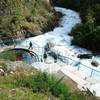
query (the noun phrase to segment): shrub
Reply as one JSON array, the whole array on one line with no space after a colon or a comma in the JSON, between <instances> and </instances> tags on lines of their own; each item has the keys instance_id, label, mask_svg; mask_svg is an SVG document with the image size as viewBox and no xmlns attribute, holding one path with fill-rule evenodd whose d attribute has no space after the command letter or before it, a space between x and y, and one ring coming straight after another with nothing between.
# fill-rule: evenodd
<instances>
[{"instance_id":1,"label":"shrub","mask_svg":"<svg viewBox=\"0 0 100 100\"><path fill-rule=\"evenodd\" d=\"M52 8L51 10L50 4L46 4L46 0L16 0L18 1L10 0L11 1L7 0L3 0L3 1L1 0L0 3L0 36L1 38L4 37L4 33L7 33L7 37L9 37L9 35L15 38L23 35L24 37L24 35L21 30L23 30L23 28L23 27L27 27L28 30L25 30L24 31L28 32L26 31L30 30L29 31L33 32L36 31L41 31L43 26L48 23L47 22L51 19L53 19L52 15L54 15L54 13L52 13ZM3 34L1 34L2 32Z\"/></svg>"},{"instance_id":2,"label":"shrub","mask_svg":"<svg viewBox=\"0 0 100 100\"><path fill-rule=\"evenodd\" d=\"M34 92L40 92L47 93L51 92L54 96L59 97L65 98L62 100L66 100L69 96L69 88L62 82L60 81L62 80L60 80L53 75L48 75L48 74L44 72L45 73L40 73L39 71L39 73L33 76L26 78L21 78L17 80L16 85L18 86L31 88L33 91Z\"/></svg>"},{"instance_id":3,"label":"shrub","mask_svg":"<svg viewBox=\"0 0 100 100\"><path fill-rule=\"evenodd\" d=\"M84 47L93 51L97 51L100 52L100 44L99 46L100 40L100 30L98 26L92 29L91 30L92 25L82 24L84 25L77 26L74 30L73 28L72 35L74 36L74 40L72 40L73 43L78 45Z\"/></svg>"},{"instance_id":4,"label":"shrub","mask_svg":"<svg viewBox=\"0 0 100 100\"><path fill-rule=\"evenodd\" d=\"M72 93L71 98L72 96L72 100L98 100L87 88L87 91L80 91Z\"/></svg>"},{"instance_id":5,"label":"shrub","mask_svg":"<svg viewBox=\"0 0 100 100\"><path fill-rule=\"evenodd\" d=\"M37 100L36 99L34 98L39 98L36 96L34 97L34 94L45 94L45 95L47 98L50 97L55 99L51 99L54 100L97 100L94 96L89 90L85 91L75 91L72 93L70 93L69 87L68 87L64 84L62 80L64 78L59 79L54 75L50 75L44 72L44 73L39 72L34 74L35 75L28 75L24 73L25 74L20 74L20 72L17 72L17 75L16 72L12 74L10 74L10 73L3 77L4 76L0 76L0 100L1 100L2 97L2 100L12 100L10 99L12 98L8 99L9 94L8 89L13 90L15 90L17 94L16 93L15 99L20 98L20 96L25 98L25 100L27 99L28 100L32 100L29 98L33 98L35 99L33 100ZM43 100L44 100L43 97L40 96L40 99ZM22 67L20 70L23 71ZM4 94L5 92L6 94ZM7 94L7 96L5 95ZM56 98L54 98L55 96ZM45 100L47 100L46 98ZM5 91L6 90L8 91Z\"/></svg>"},{"instance_id":6,"label":"shrub","mask_svg":"<svg viewBox=\"0 0 100 100\"><path fill-rule=\"evenodd\" d=\"M99 46L100 40L100 22L99 24L100 20L100 0L56 0L58 1L53 0L52 1L61 6L68 8L70 8L79 12L82 19L82 24L78 26L74 29L73 28L72 34L74 37L73 42L72 40L73 43L82 47L84 47L93 51L100 52L100 44Z\"/></svg>"},{"instance_id":7,"label":"shrub","mask_svg":"<svg viewBox=\"0 0 100 100\"><path fill-rule=\"evenodd\" d=\"M10 52L11 51L6 51L1 53L0 54L0 58L3 59L13 61L17 60L16 59L16 55L14 51Z\"/></svg>"}]
</instances>

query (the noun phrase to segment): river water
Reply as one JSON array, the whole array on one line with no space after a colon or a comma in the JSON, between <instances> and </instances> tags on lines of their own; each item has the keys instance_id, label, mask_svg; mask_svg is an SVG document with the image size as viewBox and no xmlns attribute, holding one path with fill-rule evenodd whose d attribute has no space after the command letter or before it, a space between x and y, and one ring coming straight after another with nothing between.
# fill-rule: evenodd
<instances>
[{"instance_id":1,"label":"river water","mask_svg":"<svg viewBox=\"0 0 100 100\"><path fill-rule=\"evenodd\" d=\"M85 72L86 77L89 73L89 76L92 72L92 76L96 78L100 79L100 59L99 59L100 57L98 57L99 66L97 67L92 66L91 63L92 59L82 59L82 60L78 58L77 57L78 54L84 54L91 53L91 52L83 48L78 47L74 45L71 45L71 40L74 38L68 35L71 31L73 27L78 24L82 22L81 21L80 17L78 13L72 10L63 8L55 7L55 10L60 12L64 15L63 16L60 20L59 23L59 27L54 27L56 28L52 31L50 31L42 35L37 36L35 37L29 38L21 42L21 45L26 45L27 40L28 41L32 41L31 42L38 45L35 45L35 47L38 46L36 47L44 48L45 45L49 42L50 42L55 45L54 46L52 49L55 50L53 51L60 54L60 55L68 57L76 61L80 61L81 63L81 65L78 66L82 66L81 67L80 71ZM98 88L100 85L100 83L96 83L98 84L94 84L91 88L92 93L94 91L95 91L97 96L100 96L100 88ZM43 52L41 49L40 51L36 53L39 55L42 55L43 53ZM82 64L83 64L89 67L84 67ZM42 66L41 69L43 69Z\"/></svg>"},{"instance_id":2,"label":"river water","mask_svg":"<svg viewBox=\"0 0 100 100\"><path fill-rule=\"evenodd\" d=\"M67 49L69 48L73 48L73 46L71 46L71 43L72 37L67 34L70 33L72 29L76 24L81 23L81 20L78 13L69 9L62 8L56 7L55 6L55 10L61 12L64 16L60 19L59 23L59 27L54 27L56 28L52 31L50 31L42 35L37 36L35 37L29 38L25 40L20 44L25 45L26 45L26 41L30 41L35 43L36 44L40 47L43 47L47 44L45 43L51 42L55 45L61 45Z\"/></svg>"},{"instance_id":3,"label":"river water","mask_svg":"<svg viewBox=\"0 0 100 100\"><path fill-rule=\"evenodd\" d=\"M59 27L55 27L53 31L51 31L47 32L42 35L41 35L34 37L29 38L24 40L24 41L21 42L21 45L26 45L27 40L28 42L30 41L35 44L35 48L37 45L37 47L44 48L45 45L49 42L50 42L55 45L54 46L52 49L56 52L57 52L62 55L70 58L76 61L79 61L79 59L81 63L84 64L89 67L95 70L96 70L100 71L100 65L97 67L93 67L91 64L91 60L93 59L85 59L81 60L78 58L77 57L78 54L86 54L91 53L91 52L83 48L78 47L74 45L71 45L71 40L74 38L68 35L71 31L73 27L76 27L74 26L81 23L81 19L79 13L76 12L72 10L63 8L55 7L55 10L62 13L63 15L63 16L59 21ZM91 73L90 69L87 68L87 69L84 67L82 67L82 71L84 71L88 74L89 73ZM43 54L43 50L39 50L41 51L37 52L38 55L42 55Z\"/></svg>"}]
</instances>

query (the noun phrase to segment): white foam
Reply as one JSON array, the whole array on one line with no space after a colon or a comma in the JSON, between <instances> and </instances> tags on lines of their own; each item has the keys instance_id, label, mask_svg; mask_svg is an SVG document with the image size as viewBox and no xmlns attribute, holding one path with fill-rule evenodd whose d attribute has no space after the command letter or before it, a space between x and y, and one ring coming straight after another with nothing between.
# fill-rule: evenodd
<instances>
[{"instance_id":1,"label":"white foam","mask_svg":"<svg viewBox=\"0 0 100 100\"><path fill-rule=\"evenodd\" d=\"M67 34L70 33L73 27L77 24L81 23L81 21L80 17L78 13L69 9L62 8L56 7L55 6L55 10L61 12L64 16L60 19L59 23L59 27L57 27L52 31L45 33L45 34L30 38L27 39L22 42L21 44L26 45L26 41L30 41L35 43L40 47L44 47L48 41L54 43L56 45L53 49L57 52L61 53L61 54L70 58L74 60L78 59L77 56L78 54L87 53L91 53L91 52L83 48L82 48L75 46L71 46L71 43L72 37ZM99 85L95 85L91 87L91 91L94 90L95 90L95 91L98 97L99 95L100 97L100 93L98 87L100 87L100 85L98 86ZM82 63L87 66L91 68L92 68L94 67L89 65L91 65L91 60L87 60L87 59L85 60L81 60ZM83 67L82 66L81 72L84 71L87 73L86 77L88 74L92 74L91 73L90 69ZM73 80L74 79L79 83L81 84L82 82L83 81L79 79L79 77L76 78L76 80L74 75L72 75ZM42 65L41 70L45 70L45 66L43 67ZM93 69L100 70L100 66L96 68ZM64 70L62 70L66 73L71 74L69 73ZM61 46L56 46L58 45L63 45ZM57 68L56 66L55 71ZM52 68L51 66L50 69Z\"/></svg>"}]
</instances>

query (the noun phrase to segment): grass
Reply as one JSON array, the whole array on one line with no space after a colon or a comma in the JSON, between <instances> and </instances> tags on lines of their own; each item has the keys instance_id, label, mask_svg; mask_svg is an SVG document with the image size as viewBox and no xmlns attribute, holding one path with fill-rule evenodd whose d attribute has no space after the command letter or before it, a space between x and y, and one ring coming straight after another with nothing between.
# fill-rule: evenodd
<instances>
[{"instance_id":1,"label":"grass","mask_svg":"<svg viewBox=\"0 0 100 100\"><path fill-rule=\"evenodd\" d=\"M62 78L58 78L57 76L45 73L40 72L35 69L28 66L27 67L23 64L21 65L20 66L18 65L15 69L11 68L9 72L6 65L6 69L5 74L4 76L0 76L0 100L40 100L48 100L48 97L51 97L52 99L53 100L97 100L94 95L89 92L91 91L74 91L73 93L67 84L67 80L66 83L63 82ZM4 63L3 59L2 62L0 59L0 67L3 63L4 65Z\"/></svg>"},{"instance_id":2,"label":"grass","mask_svg":"<svg viewBox=\"0 0 100 100\"><path fill-rule=\"evenodd\" d=\"M5 51L1 53L0 54L0 58L2 59L14 61L16 60L16 53L13 51Z\"/></svg>"},{"instance_id":3,"label":"grass","mask_svg":"<svg viewBox=\"0 0 100 100\"><path fill-rule=\"evenodd\" d=\"M49 93L50 92L53 96L57 97L61 97L59 96L63 95L64 100L67 99L67 98L69 94L69 88L66 86L68 85L66 85L53 75L47 75L49 74L38 72L40 73L38 73L33 76L22 78L22 77L18 79L17 80L16 84L18 87L22 86L20 87L26 87L32 89L32 91L36 93L36 92L45 93Z\"/></svg>"},{"instance_id":4,"label":"grass","mask_svg":"<svg viewBox=\"0 0 100 100\"><path fill-rule=\"evenodd\" d=\"M17 81L16 80L13 76L14 75L8 75L6 76L0 76L0 87L3 88L12 88L17 87L13 84Z\"/></svg>"},{"instance_id":5,"label":"grass","mask_svg":"<svg viewBox=\"0 0 100 100\"><path fill-rule=\"evenodd\" d=\"M10 99L8 98L10 94L6 91L11 91L12 89L16 90L16 95L14 96L15 100L19 100L21 98L19 97L26 98L22 100L32 100L31 97L35 99L33 100L40 100L38 99L44 100L48 100L47 97L50 96L53 98L56 98L53 100L57 100L56 99L61 97L62 95L64 99L65 100L65 98L69 93L69 89L66 85L53 75L49 75L46 73L44 73L38 72L31 75L31 74L27 74L21 67L21 71L17 71L19 70L19 67L16 72L12 73L14 74L6 73L8 74L4 76L0 76L0 90L1 88L0 95L0 100L2 97L2 100L12 100L10 97ZM26 92L25 92L19 88L25 88L23 89L30 90ZM30 73L30 71L28 72ZM36 95L36 99L35 97ZM42 96L44 97L41 97ZM26 99L27 98L29 99Z\"/></svg>"},{"instance_id":6,"label":"grass","mask_svg":"<svg viewBox=\"0 0 100 100\"><path fill-rule=\"evenodd\" d=\"M20 71L19 72L19 68L17 68L15 73L12 74L8 73L6 73L8 74L4 76L0 76L0 100L48 100L48 95L49 93L37 91L38 92L33 92L33 91L32 87L26 86L24 86L28 84L26 83L29 83L33 86L34 85L34 87L36 87L33 83L33 85L32 84L32 79L31 79L33 75L29 74L31 75L27 74L27 73L31 73L29 72L31 71L27 70L28 72L26 73L25 70L21 68L20 67ZM53 96L51 97L55 98L54 100L56 100L56 98ZM22 81L18 82L20 81L18 80L23 80L23 83ZM35 74L37 73L33 71Z\"/></svg>"},{"instance_id":7,"label":"grass","mask_svg":"<svg viewBox=\"0 0 100 100\"><path fill-rule=\"evenodd\" d=\"M54 76L50 76L47 80L44 81L43 77L44 78L42 74L40 73L36 73L38 74L28 76L26 75L21 76L22 74L21 75L19 74L15 75L17 74L9 74L6 76L0 76L0 100L40 100L38 99L43 100L48 100L49 96L50 98L51 96L52 100L97 100L89 91L85 92L87 91L80 92L82 91L78 91L76 92L70 93L70 91L69 87L68 87L62 82L57 79L57 77L55 80ZM41 74L42 76L40 76Z\"/></svg>"},{"instance_id":8,"label":"grass","mask_svg":"<svg viewBox=\"0 0 100 100\"><path fill-rule=\"evenodd\" d=\"M7 89L2 88L1 90L0 88L0 100L48 100L48 96L42 93L33 93L32 90L25 88L21 88L9 89L5 88Z\"/></svg>"}]
</instances>

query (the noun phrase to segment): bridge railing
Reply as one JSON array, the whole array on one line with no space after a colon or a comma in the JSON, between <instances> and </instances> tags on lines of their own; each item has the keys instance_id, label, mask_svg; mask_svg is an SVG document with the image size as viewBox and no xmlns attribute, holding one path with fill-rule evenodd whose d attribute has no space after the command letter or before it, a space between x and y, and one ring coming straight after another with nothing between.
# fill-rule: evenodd
<instances>
[{"instance_id":1,"label":"bridge railing","mask_svg":"<svg viewBox=\"0 0 100 100\"><path fill-rule=\"evenodd\" d=\"M7 48L19 46L17 47L21 46L20 47L22 46L22 48L25 47L28 49L29 47L29 43L31 42L27 40L27 41L24 42L26 43L21 43L22 41L13 40L9 41L11 40L2 41L1 39L0 44L0 49L4 49L5 50ZM44 52L44 48L43 47L39 47L39 45L34 42L32 42L32 48L34 49L35 48L37 54L38 52L38 54L41 60L42 56L43 52Z\"/></svg>"},{"instance_id":2,"label":"bridge railing","mask_svg":"<svg viewBox=\"0 0 100 100\"><path fill-rule=\"evenodd\" d=\"M78 61L76 61L68 57L64 56L58 54L58 58L68 65L70 64L71 65L77 69L77 70L81 70L86 72L87 70L87 75L88 73L90 77L95 76L100 78L100 71L97 70L86 65L85 65ZM40 60L43 59L44 48L43 47L39 47L39 45L35 44L37 43L32 42L33 46L34 49L34 47L37 48L38 52L40 52L40 54L38 54L40 58ZM31 41L26 41L26 45L24 46L29 46L29 42ZM1 40L0 45L3 46L4 46L4 44ZM13 44L15 43L17 42L13 42ZM42 54L42 55L41 56L41 54Z\"/></svg>"},{"instance_id":3,"label":"bridge railing","mask_svg":"<svg viewBox=\"0 0 100 100\"><path fill-rule=\"evenodd\" d=\"M29 47L29 45L30 41L25 41L25 44L23 44L17 41L18 40L13 40L11 41L7 40L5 41L0 41L0 47L2 47L2 48L6 46L7 48L7 46L11 46L15 45L15 46L19 45L20 46ZM43 48L42 47L38 47L40 46L36 44L37 43L32 42L32 47L38 50L39 52L39 50L43 50Z\"/></svg>"},{"instance_id":4,"label":"bridge railing","mask_svg":"<svg viewBox=\"0 0 100 100\"><path fill-rule=\"evenodd\" d=\"M39 45L34 42L32 42L32 48L35 48L38 53L41 52L43 54L44 51L43 50L44 48L39 46ZM29 45L30 41L26 41L25 44L26 48L27 47L31 46Z\"/></svg>"},{"instance_id":5,"label":"bridge railing","mask_svg":"<svg viewBox=\"0 0 100 100\"><path fill-rule=\"evenodd\" d=\"M68 65L71 65L78 70L80 70L84 72L90 76L91 77L96 77L100 78L100 71L97 70L88 66L83 64L79 61L76 61L68 57L62 56L63 55L58 55L58 58L62 60L62 61Z\"/></svg>"}]
</instances>

